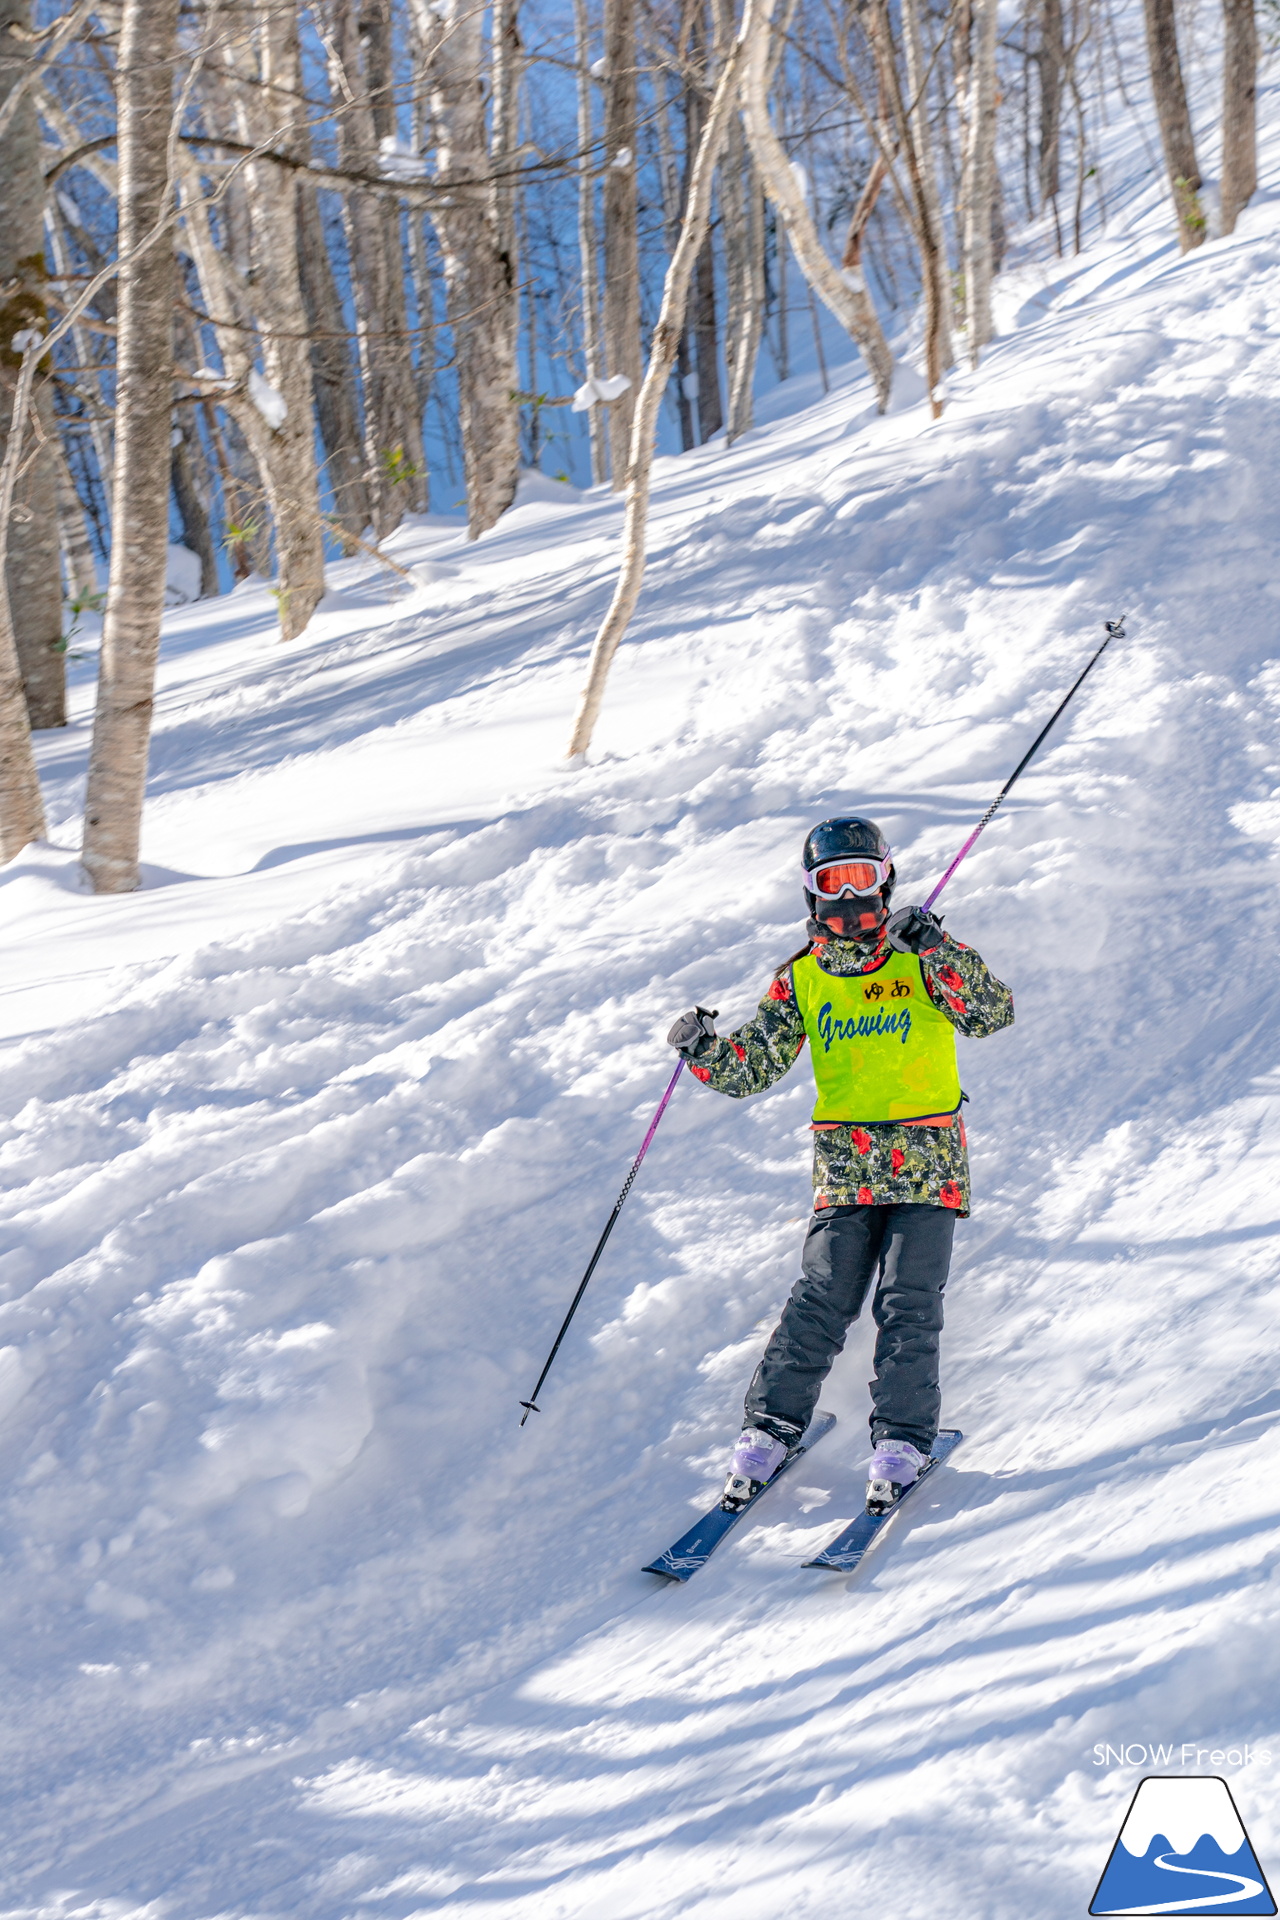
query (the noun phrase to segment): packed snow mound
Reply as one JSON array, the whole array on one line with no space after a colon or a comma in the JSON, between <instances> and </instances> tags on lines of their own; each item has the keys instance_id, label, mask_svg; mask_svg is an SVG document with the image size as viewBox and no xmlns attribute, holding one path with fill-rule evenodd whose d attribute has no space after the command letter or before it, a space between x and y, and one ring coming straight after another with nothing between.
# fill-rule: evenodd
<instances>
[{"instance_id":1,"label":"packed snow mound","mask_svg":"<svg viewBox=\"0 0 1280 1920\"><path fill-rule=\"evenodd\" d=\"M170 542L167 548L165 606L171 608L191 604L200 597L202 571L199 556L183 545Z\"/></svg>"},{"instance_id":2,"label":"packed snow mound","mask_svg":"<svg viewBox=\"0 0 1280 1920\"><path fill-rule=\"evenodd\" d=\"M433 594L351 561L303 641L282 650L262 584L168 616L143 856L168 882L126 901L71 890L90 683L72 729L40 740L54 845L0 874L8 930L0 1071L0 1374L4 1859L12 1914L582 1916L764 1920L840 1911L1060 1920L1084 1911L1135 1780L1097 1761L1107 1742L1201 1737L1275 1747L1280 1598L1274 1581L1280 993L1274 971L1280 826L1274 504L1280 484L1280 222L1264 197L1230 239L1178 260L1156 195L1080 262L1022 267L1026 314L933 424L923 403L876 419L861 375L736 447L661 466L648 586L585 770L561 759L588 647L613 586L620 507L601 494L503 523L476 546L427 528L395 551L457 569ZM750 1369L793 1277L809 1204L806 1074L741 1105L682 1083L532 1421L518 1413L670 1071L665 1026L696 1000L740 1021L800 936L799 845L813 820L856 803L887 828L906 900L923 894L1117 614L1130 626L945 896L948 925L1015 987L1016 1027L961 1049L976 1180L949 1296L944 1418L969 1438L854 1583L799 1570L859 1505L870 1335L858 1328L824 1395L841 1424L687 1590L666 1591L638 1571L715 1494ZM1277 1839L1264 1762L1233 1782L1260 1858Z\"/></svg>"},{"instance_id":3,"label":"packed snow mound","mask_svg":"<svg viewBox=\"0 0 1280 1920\"><path fill-rule=\"evenodd\" d=\"M525 468L519 475L512 511L535 506L547 506L555 508L571 507L583 498L582 492L565 478L548 474L537 468Z\"/></svg>"}]
</instances>

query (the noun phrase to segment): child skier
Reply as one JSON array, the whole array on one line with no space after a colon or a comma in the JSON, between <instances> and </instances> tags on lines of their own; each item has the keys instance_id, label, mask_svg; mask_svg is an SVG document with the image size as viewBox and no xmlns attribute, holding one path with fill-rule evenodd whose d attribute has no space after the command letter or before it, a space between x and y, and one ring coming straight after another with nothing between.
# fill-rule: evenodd
<instances>
[{"instance_id":1,"label":"child skier","mask_svg":"<svg viewBox=\"0 0 1280 1920\"><path fill-rule=\"evenodd\" d=\"M913 906L888 914L895 878L890 846L874 821L838 817L815 826L803 848L809 942L775 974L754 1018L728 1037L716 1036L713 1012L698 1007L675 1022L668 1037L702 1082L735 1098L762 1091L788 1071L808 1038L818 1093L813 1119L815 1211L805 1242L801 1273L748 1389L744 1422L720 1505L737 1510L768 1480L809 1424L821 1386L878 1276L873 1312L876 1326L867 1511L885 1513L919 1475L935 1438L940 1408L939 1341L955 1219L969 1213L969 1176L954 1034L984 1037L1013 1022L1012 995L976 954L945 933L935 915Z\"/></svg>"}]
</instances>

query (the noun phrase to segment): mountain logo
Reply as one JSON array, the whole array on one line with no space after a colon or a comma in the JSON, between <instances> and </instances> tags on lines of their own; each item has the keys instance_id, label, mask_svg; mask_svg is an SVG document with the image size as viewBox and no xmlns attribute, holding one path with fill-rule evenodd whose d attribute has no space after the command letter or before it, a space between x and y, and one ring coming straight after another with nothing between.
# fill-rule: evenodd
<instances>
[{"instance_id":1,"label":"mountain logo","mask_svg":"<svg viewBox=\"0 0 1280 1920\"><path fill-rule=\"evenodd\" d=\"M1215 1776L1153 1776L1140 1781L1088 1911L1091 1916L1277 1915L1277 1908L1225 1780Z\"/></svg>"}]
</instances>

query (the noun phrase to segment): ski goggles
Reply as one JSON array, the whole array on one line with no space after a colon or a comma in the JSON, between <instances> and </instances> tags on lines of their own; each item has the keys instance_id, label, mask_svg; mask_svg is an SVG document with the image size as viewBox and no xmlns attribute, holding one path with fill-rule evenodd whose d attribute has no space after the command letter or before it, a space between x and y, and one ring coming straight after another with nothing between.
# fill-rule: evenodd
<instances>
[{"instance_id":1,"label":"ski goggles","mask_svg":"<svg viewBox=\"0 0 1280 1920\"><path fill-rule=\"evenodd\" d=\"M878 892L887 881L892 867L892 854L880 858L860 858L823 864L811 872L804 871L805 888L821 898L834 899L848 894L863 895Z\"/></svg>"}]
</instances>

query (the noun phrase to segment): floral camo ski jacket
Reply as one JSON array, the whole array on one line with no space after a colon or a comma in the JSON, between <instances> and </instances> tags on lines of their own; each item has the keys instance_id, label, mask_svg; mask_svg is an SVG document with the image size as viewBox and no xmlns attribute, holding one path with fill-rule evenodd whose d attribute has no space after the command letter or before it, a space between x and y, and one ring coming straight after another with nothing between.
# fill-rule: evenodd
<instances>
[{"instance_id":1,"label":"floral camo ski jacket","mask_svg":"<svg viewBox=\"0 0 1280 1920\"><path fill-rule=\"evenodd\" d=\"M816 1210L838 1205L919 1204L954 1208L962 1216L970 1211L970 1184L965 1127L960 1113L929 1126L919 1122L815 1125L813 1176ZM805 1034L789 963L771 983L753 1019L706 1050L690 1070L714 1090L736 1098L764 1091L790 1069L803 1049ZM948 935L933 953L920 956L922 975L931 1000L962 1036L984 1037L1014 1022L1012 991L991 973L979 955ZM834 938L813 944L811 951L819 967L831 976L867 973L883 963L891 950L884 941L874 947Z\"/></svg>"}]
</instances>

